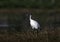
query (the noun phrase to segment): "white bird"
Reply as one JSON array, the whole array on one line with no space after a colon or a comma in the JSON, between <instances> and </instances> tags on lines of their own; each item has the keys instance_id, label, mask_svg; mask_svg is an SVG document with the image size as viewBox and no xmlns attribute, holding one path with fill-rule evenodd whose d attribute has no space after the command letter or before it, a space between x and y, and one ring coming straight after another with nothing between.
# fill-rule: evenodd
<instances>
[{"instance_id":1,"label":"white bird","mask_svg":"<svg viewBox=\"0 0 60 42\"><path fill-rule=\"evenodd\" d=\"M29 19L30 17L30 24L32 28L32 29L36 29L40 28L40 26L38 22L32 19L31 18L32 15L30 15Z\"/></svg>"}]
</instances>

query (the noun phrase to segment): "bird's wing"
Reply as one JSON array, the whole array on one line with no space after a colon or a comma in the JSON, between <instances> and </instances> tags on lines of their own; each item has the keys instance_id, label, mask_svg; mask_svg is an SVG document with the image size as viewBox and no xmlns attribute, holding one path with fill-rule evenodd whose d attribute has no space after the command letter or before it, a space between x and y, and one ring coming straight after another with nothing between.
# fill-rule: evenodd
<instances>
[{"instance_id":1,"label":"bird's wing","mask_svg":"<svg viewBox=\"0 0 60 42\"><path fill-rule=\"evenodd\" d=\"M37 21L33 20L32 20L36 26L37 25L39 27L40 27L39 23Z\"/></svg>"}]
</instances>

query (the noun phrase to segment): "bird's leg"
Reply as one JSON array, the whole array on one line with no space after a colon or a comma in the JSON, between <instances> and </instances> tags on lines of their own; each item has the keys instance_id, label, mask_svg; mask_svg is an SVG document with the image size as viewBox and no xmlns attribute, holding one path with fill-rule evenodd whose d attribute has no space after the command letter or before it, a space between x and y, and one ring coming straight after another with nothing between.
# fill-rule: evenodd
<instances>
[{"instance_id":1,"label":"bird's leg","mask_svg":"<svg viewBox=\"0 0 60 42\"><path fill-rule=\"evenodd\" d=\"M37 37L38 35L38 29L37 31Z\"/></svg>"},{"instance_id":2,"label":"bird's leg","mask_svg":"<svg viewBox=\"0 0 60 42\"><path fill-rule=\"evenodd\" d=\"M38 32L41 31L41 28L38 28Z\"/></svg>"},{"instance_id":3,"label":"bird's leg","mask_svg":"<svg viewBox=\"0 0 60 42\"><path fill-rule=\"evenodd\" d=\"M31 30L32 34L34 34L34 29Z\"/></svg>"},{"instance_id":4,"label":"bird's leg","mask_svg":"<svg viewBox=\"0 0 60 42\"><path fill-rule=\"evenodd\" d=\"M34 33L36 33L36 38L38 35L38 29L35 29Z\"/></svg>"},{"instance_id":5,"label":"bird's leg","mask_svg":"<svg viewBox=\"0 0 60 42\"><path fill-rule=\"evenodd\" d=\"M34 27L31 27L31 32L33 32L34 31Z\"/></svg>"},{"instance_id":6,"label":"bird's leg","mask_svg":"<svg viewBox=\"0 0 60 42\"><path fill-rule=\"evenodd\" d=\"M32 28L33 29L34 29L33 25Z\"/></svg>"},{"instance_id":7,"label":"bird's leg","mask_svg":"<svg viewBox=\"0 0 60 42\"><path fill-rule=\"evenodd\" d=\"M34 27L32 25L32 30L34 30Z\"/></svg>"}]
</instances>

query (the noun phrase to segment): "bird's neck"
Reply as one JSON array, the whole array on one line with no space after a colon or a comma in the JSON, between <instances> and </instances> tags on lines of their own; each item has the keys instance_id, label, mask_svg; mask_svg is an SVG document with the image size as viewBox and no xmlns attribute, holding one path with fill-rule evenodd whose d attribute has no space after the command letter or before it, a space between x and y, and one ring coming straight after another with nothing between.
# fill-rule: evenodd
<instances>
[{"instance_id":1,"label":"bird's neck","mask_svg":"<svg viewBox=\"0 0 60 42\"><path fill-rule=\"evenodd\" d=\"M31 14L30 16L30 22L31 20Z\"/></svg>"}]
</instances>

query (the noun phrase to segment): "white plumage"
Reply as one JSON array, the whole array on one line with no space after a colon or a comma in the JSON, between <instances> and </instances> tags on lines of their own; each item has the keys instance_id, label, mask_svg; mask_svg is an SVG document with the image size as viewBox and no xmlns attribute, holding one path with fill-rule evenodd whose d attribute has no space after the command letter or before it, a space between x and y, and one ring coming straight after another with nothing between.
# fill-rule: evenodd
<instances>
[{"instance_id":1,"label":"white plumage","mask_svg":"<svg viewBox=\"0 0 60 42\"><path fill-rule=\"evenodd\" d=\"M36 29L40 28L40 26L37 21L36 21L32 19L31 18L31 14L30 17L30 24L33 30L35 28Z\"/></svg>"}]
</instances>

